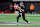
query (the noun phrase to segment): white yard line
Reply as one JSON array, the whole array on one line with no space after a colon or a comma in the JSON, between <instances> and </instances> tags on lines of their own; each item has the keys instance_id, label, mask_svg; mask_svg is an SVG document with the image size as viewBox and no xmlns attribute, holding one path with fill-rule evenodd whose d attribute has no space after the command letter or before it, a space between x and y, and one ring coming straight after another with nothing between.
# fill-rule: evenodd
<instances>
[{"instance_id":1,"label":"white yard line","mask_svg":"<svg viewBox=\"0 0 40 27\"><path fill-rule=\"evenodd\" d=\"M0 24L0 25L17 25L17 24ZM35 24L18 24L18 25L35 25ZM37 24L36 24L37 25ZM40 24L39 24L40 25Z\"/></svg>"},{"instance_id":2,"label":"white yard line","mask_svg":"<svg viewBox=\"0 0 40 27\"><path fill-rule=\"evenodd\" d=\"M1 25L18 25L16 24L0 24Z\"/></svg>"},{"instance_id":3,"label":"white yard line","mask_svg":"<svg viewBox=\"0 0 40 27\"><path fill-rule=\"evenodd\" d=\"M16 24L0 24L0 25L17 25L17 23ZM18 25L35 25L35 24L18 24ZM14 23L14 22L11 22L11 23ZM37 24L36 24L37 25ZM39 24L40 25L40 24Z\"/></svg>"},{"instance_id":4,"label":"white yard line","mask_svg":"<svg viewBox=\"0 0 40 27\"><path fill-rule=\"evenodd\" d=\"M40 14L24 14L27 16L40 16ZM0 14L1 15L15 15L15 14ZM19 14L16 14L16 16L17 15Z\"/></svg>"}]
</instances>

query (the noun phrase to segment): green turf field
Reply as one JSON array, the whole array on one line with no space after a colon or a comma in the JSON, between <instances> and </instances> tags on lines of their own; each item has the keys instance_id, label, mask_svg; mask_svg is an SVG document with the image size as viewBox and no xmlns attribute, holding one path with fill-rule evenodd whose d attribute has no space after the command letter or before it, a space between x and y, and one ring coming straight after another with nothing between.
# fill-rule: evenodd
<instances>
[{"instance_id":1,"label":"green turf field","mask_svg":"<svg viewBox=\"0 0 40 27\"><path fill-rule=\"evenodd\" d=\"M0 22L17 22L17 16L19 15L9 14L0 14ZM25 17L25 19L31 22L32 23L40 23L40 14L26 14ZM40 27L40 24L29 24L31 25L27 24L29 25L0 25L0 27ZM26 23L21 16L19 19L19 23Z\"/></svg>"}]
</instances>

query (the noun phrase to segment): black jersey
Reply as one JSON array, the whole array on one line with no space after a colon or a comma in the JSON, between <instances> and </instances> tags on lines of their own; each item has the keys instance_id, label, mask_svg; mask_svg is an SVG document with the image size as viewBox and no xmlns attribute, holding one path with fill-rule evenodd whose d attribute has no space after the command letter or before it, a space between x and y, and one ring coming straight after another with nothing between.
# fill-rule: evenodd
<instances>
[{"instance_id":1,"label":"black jersey","mask_svg":"<svg viewBox=\"0 0 40 27\"><path fill-rule=\"evenodd\" d=\"M22 10L23 9L19 10L19 15L22 15Z\"/></svg>"},{"instance_id":2,"label":"black jersey","mask_svg":"<svg viewBox=\"0 0 40 27\"><path fill-rule=\"evenodd\" d=\"M23 9L19 10L19 15L23 16L24 15L26 14L21 10Z\"/></svg>"}]
</instances>

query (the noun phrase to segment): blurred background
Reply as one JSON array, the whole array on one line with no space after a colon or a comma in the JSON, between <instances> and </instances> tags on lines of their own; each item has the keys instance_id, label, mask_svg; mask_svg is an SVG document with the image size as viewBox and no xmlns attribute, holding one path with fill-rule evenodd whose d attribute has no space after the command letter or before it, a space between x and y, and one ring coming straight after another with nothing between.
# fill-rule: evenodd
<instances>
[{"instance_id":1,"label":"blurred background","mask_svg":"<svg viewBox=\"0 0 40 27\"><path fill-rule=\"evenodd\" d=\"M38 14L40 14L40 2L38 1L28 1L27 0L25 1L26 0L22 1L18 0L20 1L14 0L7 0L9 1L5 0L6 1L2 0L0 2L0 13L14 13L15 12L14 5L15 3L19 5L18 6L24 5L25 14L26 13L33 13L31 12Z\"/></svg>"}]
</instances>

